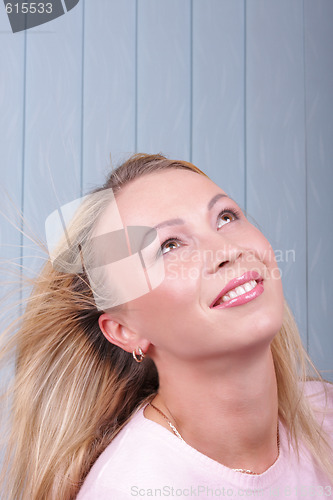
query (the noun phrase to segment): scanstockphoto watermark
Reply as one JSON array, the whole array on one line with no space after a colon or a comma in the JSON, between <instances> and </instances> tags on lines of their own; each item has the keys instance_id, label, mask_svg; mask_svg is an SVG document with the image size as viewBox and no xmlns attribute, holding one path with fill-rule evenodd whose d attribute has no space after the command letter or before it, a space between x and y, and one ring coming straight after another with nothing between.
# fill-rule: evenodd
<instances>
[{"instance_id":1,"label":"scanstockphoto watermark","mask_svg":"<svg viewBox=\"0 0 333 500\"><path fill-rule=\"evenodd\" d=\"M262 489L246 489L227 487L211 487L203 485L191 485L187 487L177 487L166 485L160 488L143 488L136 485L131 486L130 493L132 497L142 498L146 497L155 498L185 498L189 497L196 498L219 498L223 497L268 498L318 498L331 497L333 493L332 487L328 485L298 485L292 486L287 484L282 486L280 485Z\"/></svg>"},{"instance_id":2,"label":"scanstockphoto watermark","mask_svg":"<svg viewBox=\"0 0 333 500\"><path fill-rule=\"evenodd\" d=\"M202 251L197 249L184 249L182 252L182 256L181 258L183 262L199 262L207 259L211 259L224 260L226 256L230 250L226 245L225 247L221 247L217 250L206 250ZM288 262L296 262L296 253L294 249L277 249L273 251L277 263ZM251 250L247 250L245 254L245 258L247 262L254 262L257 260L262 260L268 257L272 253L268 250L266 250L259 255L255 252ZM170 254L173 252L169 252Z\"/></svg>"},{"instance_id":3,"label":"scanstockphoto watermark","mask_svg":"<svg viewBox=\"0 0 333 500\"><path fill-rule=\"evenodd\" d=\"M273 254L277 264L288 264L288 266L296 262L296 253L294 249L278 249L274 251L268 250L260 253L260 255L250 250L243 253L240 259L233 262L233 265L226 265L229 261L231 252L229 248L223 248L222 245L220 249L216 250L180 249L180 252L174 251L169 251L165 263L166 274L169 280L186 279L197 279L200 277L210 279L213 270L217 267L223 267L223 275L225 280L231 280L237 278L250 271L257 274L264 279L280 279L283 274L282 268L273 266L269 269L266 264L268 261L272 262Z\"/></svg>"},{"instance_id":4,"label":"scanstockphoto watermark","mask_svg":"<svg viewBox=\"0 0 333 500\"><path fill-rule=\"evenodd\" d=\"M88 278L97 308L103 310L129 302L148 293L161 284L165 276L164 258L154 258L160 245L160 241L156 229L149 226L127 226L123 223L113 191L109 188L72 201L53 211L47 218L45 222L45 233L50 259L54 269L58 272L72 274L85 274ZM100 214L92 226L88 215L94 213Z\"/></svg>"}]
</instances>

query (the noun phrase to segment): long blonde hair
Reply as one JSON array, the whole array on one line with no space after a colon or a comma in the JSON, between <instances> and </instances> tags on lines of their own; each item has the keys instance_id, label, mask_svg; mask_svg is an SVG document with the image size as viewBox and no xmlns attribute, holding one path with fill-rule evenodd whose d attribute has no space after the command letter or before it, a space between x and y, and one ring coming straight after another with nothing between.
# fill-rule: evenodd
<instances>
[{"instance_id":1,"label":"long blonde hair","mask_svg":"<svg viewBox=\"0 0 333 500\"><path fill-rule=\"evenodd\" d=\"M15 360L15 376L4 396L6 403L3 422L8 424L2 481L6 499L13 500L74 499L92 465L134 412L158 390L158 375L154 362L148 358L138 365L131 355L106 340L99 328L98 319L101 312L97 309L89 279L85 272L63 272L48 259L42 270L33 281L33 291L26 301L24 313L3 332L2 360ZM278 385L279 415L289 430L290 441L296 444L302 439L324 472L333 479L333 466L329 457L331 452L322 429L302 391L302 384L308 377L308 367L315 369L302 346L298 330L287 304L285 304L285 316L282 328L271 344ZM90 197L69 229L72 240L84 247L89 240L97 220L110 200L103 192L111 188L115 195L127 184L138 177L161 170L173 168L188 169L205 176L197 167L186 162L170 160L160 155L135 154L111 173L103 186L93 192L102 196ZM73 253L73 270L79 256ZM321 380L319 373L315 371L317 379Z\"/></svg>"}]
</instances>

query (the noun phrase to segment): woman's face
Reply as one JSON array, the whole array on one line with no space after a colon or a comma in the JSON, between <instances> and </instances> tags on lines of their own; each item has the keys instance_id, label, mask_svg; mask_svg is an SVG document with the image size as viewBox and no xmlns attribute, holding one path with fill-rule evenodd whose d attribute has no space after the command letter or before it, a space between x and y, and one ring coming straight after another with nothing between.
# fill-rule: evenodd
<instances>
[{"instance_id":1,"label":"woman's face","mask_svg":"<svg viewBox=\"0 0 333 500\"><path fill-rule=\"evenodd\" d=\"M127 185L117 196L117 204L124 226L154 226L165 221L170 221L157 230L161 246L157 245L151 255L152 259L163 259L165 276L161 284L148 293L127 303L125 309L125 324L141 338L149 339L151 355L174 356L183 359L219 356L244 349L259 343L270 342L282 325L283 309L283 294L280 275L271 246L261 232L248 221L236 203L214 183L204 176L187 170L172 169L143 176ZM223 290L222 306L213 307L215 300ZM241 283L243 288L234 290Z\"/></svg>"}]
</instances>

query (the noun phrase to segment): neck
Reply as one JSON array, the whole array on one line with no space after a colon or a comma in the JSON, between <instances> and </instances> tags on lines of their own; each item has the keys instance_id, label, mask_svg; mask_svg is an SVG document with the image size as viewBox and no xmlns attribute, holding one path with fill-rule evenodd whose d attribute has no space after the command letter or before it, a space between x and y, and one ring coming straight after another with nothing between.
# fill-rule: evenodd
<instances>
[{"instance_id":1,"label":"neck","mask_svg":"<svg viewBox=\"0 0 333 500\"><path fill-rule=\"evenodd\" d=\"M249 353L232 357L229 354L227 360L220 359L212 371L211 362L208 369L204 362L172 362L172 369L165 369L165 365L158 366L160 382L159 392L153 402L157 406L167 415L188 444L204 454L230 468L248 469L258 473L264 472L276 459L278 454L277 441L278 402L277 395L277 387L274 366L269 346L265 351ZM162 423L158 415L148 412L147 417Z\"/></svg>"}]
</instances>

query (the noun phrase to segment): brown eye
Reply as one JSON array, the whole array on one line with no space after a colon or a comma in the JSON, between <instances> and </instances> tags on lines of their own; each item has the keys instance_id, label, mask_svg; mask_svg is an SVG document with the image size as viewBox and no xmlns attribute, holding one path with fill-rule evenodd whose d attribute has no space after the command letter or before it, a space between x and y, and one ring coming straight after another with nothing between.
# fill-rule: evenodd
<instances>
[{"instance_id":1,"label":"brown eye","mask_svg":"<svg viewBox=\"0 0 333 500\"><path fill-rule=\"evenodd\" d=\"M231 222L236 219L235 215L232 212L228 211L224 211L226 212L221 212L218 217L219 221L218 228L219 228L226 224Z\"/></svg>"},{"instance_id":2,"label":"brown eye","mask_svg":"<svg viewBox=\"0 0 333 500\"><path fill-rule=\"evenodd\" d=\"M161 250L162 254L163 254L167 253L175 248L177 248L176 243L178 246L178 241L175 239L169 239L161 245Z\"/></svg>"}]
</instances>

